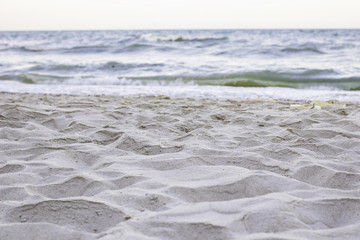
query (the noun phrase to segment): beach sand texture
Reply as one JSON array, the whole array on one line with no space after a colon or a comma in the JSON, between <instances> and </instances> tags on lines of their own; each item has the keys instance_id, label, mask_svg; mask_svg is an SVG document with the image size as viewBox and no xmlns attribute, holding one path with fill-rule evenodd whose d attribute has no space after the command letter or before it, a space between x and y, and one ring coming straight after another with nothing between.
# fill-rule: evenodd
<instances>
[{"instance_id":1,"label":"beach sand texture","mask_svg":"<svg viewBox=\"0 0 360 240\"><path fill-rule=\"evenodd\" d=\"M346 108L331 107L319 109L290 109L291 102L258 100L172 99L165 97L124 97L18 94L0 93L0 240L38 239L143 239L147 240L164 239L178 240L201 239L213 240L240 239L360 239L360 105L355 103L348 103Z\"/></svg>"}]
</instances>

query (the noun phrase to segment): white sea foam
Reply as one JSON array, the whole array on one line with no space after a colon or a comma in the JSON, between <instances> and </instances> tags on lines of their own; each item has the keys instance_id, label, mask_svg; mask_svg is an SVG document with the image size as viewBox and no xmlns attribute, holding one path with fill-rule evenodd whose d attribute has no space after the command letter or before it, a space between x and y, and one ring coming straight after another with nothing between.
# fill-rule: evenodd
<instances>
[{"instance_id":1,"label":"white sea foam","mask_svg":"<svg viewBox=\"0 0 360 240\"><path fill-rule=\"evenodd\" d=\"M233 98L237 99L256 98L277 99L300 100L334 100L345 101L360 102L360 91L354 91L329 90L307 89L305 90L301 89L279 88L250 88L236 87L214 86L192 86L178 85L180 86L142 85L52 85L30 84L26 84L9 81L2 81L0 84L0 92L27 93L67 94L72 94L79 95L83 94L90 95L107 95L128 96L132 95L155 96L165 95L171 97L188 98L186 97L203 98Z\"/></svg>"}]
</instances>

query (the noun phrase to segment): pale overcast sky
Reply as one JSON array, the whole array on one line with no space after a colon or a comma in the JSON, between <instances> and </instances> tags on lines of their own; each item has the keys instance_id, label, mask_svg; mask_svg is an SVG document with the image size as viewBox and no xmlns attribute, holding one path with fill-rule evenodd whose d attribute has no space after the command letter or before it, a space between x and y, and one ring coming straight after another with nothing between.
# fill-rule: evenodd
<instances>
[{"instance_id":1,"label":"pale overcast sky","mask_svg":"<svg viewBox=\"0 0 360 240\"><path fill-rule=\"evenodd\" d=\"M360 0L0 0L0 30L58 30L81 29L178 29L261 28L360 28Z\"/></svg>"}]
</instances>

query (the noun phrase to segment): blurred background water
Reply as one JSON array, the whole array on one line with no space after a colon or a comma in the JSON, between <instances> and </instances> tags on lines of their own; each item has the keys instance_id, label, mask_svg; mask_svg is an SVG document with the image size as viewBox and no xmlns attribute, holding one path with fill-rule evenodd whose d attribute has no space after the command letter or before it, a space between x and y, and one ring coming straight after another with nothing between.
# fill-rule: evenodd
<instances>
[{"instance_id":1,"label":"blurred background water","mask_svg":"<svg viewBox=\"0 0 360 240\"><path fill-rule=\"evenodd\" d=\"M0 32L0 81L15 81L29 84L86 86L93 85L181 86L196 86L201 85L244 87L280 87L302 89L317 89L355 91L360 90L360 30L180 30L167 30L157 31L63 31L21 32Z\"/></svg>"}]
</instances>

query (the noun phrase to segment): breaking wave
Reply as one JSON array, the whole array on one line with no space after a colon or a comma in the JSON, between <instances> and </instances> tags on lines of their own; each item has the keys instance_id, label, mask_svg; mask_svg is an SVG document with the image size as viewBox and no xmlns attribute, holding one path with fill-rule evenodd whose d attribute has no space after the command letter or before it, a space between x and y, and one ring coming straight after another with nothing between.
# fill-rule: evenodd
<instances>
[{"instance_id":1,"label":"breaking wave","mask_svg":"<svg viewBox=\"0 0 360 240\"><path fill-rule=\"evenodd\" d=\"M15 75L1 75L0 80L14 80L25 83L32 84L61 84L84 85L125 85L148 86L169 86L192 85L226 86L239 87L281 87L302 89L311 88L342 89L341 90L360 90L360 76L342 77L332 70L319 70L313 69L300 72L279 72L269 71L247 72L235 74L218 74L198 76L188 76L184 75L168 76L137 77L113 75L109 75L106 77L100 75L74 76L55 74L57 75L45 74L39 74L31 73ZM111 71L115 68L132 68L144 67L155 68L154 64L131 65L123 65L117 62L109 62L105 64L97 66L101 70ZM66 68L69 66L63 66Z\"/></svg>"}]
</instances>

